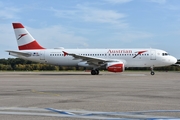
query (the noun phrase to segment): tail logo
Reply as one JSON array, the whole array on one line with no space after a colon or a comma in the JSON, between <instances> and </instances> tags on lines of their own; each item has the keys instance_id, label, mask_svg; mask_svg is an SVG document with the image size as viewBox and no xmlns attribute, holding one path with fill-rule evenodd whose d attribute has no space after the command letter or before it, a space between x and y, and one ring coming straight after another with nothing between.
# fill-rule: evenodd
<instances>
[{"instance_id":1,"label":"tail logo","mask_svg":"<svg viewBox=\"0 0 180 120\"><path fill-rule=\"evenodd\" d=\"M20 34L18 39L17 40L21 39L23 36L27 35L27 33L23 34Z\"/></svg>"}]
</instances>

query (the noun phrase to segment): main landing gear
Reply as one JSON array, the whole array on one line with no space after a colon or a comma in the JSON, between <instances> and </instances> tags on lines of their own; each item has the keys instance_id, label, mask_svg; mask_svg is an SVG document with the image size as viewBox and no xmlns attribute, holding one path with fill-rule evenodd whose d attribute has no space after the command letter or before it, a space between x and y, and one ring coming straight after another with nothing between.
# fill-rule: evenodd
<instances>
[{"instance_id":1,"label":"main landing gear","mask_svg":"<svg viewBox=\"0 0 180 120\"><path fill-rule=\"evenodd\" d=\"M155 75L155 73L153 69L153 67L149 68L151 69L151 73L149 74L154 75Z\"/></svg>"},{"instance_id":2,"label":"main landing gear","mask_svg":"<svg viewBox=\"0 0 180 120\"><path fill-rule=\"evenodd\" d=\"M95 69L91 70L91 75L99 75L99 70L98 69Z\"/></svg>"}]
</instances>

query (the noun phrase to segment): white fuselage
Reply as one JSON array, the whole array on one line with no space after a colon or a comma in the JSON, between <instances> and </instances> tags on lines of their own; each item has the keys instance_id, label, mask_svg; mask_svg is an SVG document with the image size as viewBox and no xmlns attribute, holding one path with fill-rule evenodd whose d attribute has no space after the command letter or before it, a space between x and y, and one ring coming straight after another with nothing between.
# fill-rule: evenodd
<instances>
[{"instance_id":1,"label":"white fuselage","mask_svg":"<svg viewBox=\"0 0 180 120\"><path fill-rule=\"evenodd\" d=\"M52 49L32 50L20 50L23 52L29 53L32 55L28 57L27 57L16 54L11 54L11 55L25 59L34 61L44 63L55 65L64 66L77 66L92 67L94 66L89 66L83 63L81 59L74 59L74 57L69 55L65 56L64 55L63 50L69 53L73 53L84 56L89 56L99 58L107 59L111 60L115 60L120 61L124 63L125 67L154 67L167 66L176 63L177 59L166 52L162 50L157 49L153 49L149 48L151 49L62 49ZM138 51L145 51L140 54L138 54Z\"/></svg>"},{"instance_id":2,"label":"white fuselage","mask_svg":"<svg viewBox=\"0 0 180 120\"><path fill-rule=\"evenodd\" d=\"M93 75L98 75L99 73L99 68L106 68L108 71L113 72L123 72L125 67L151 67L151 75L154 75L153 67L168 66L176 63L177 59L166 52L162 50L156 49L66 49L62 48L52 49L46 49L39 44L26 29L21 23L12 23L16 38L19 50L7 50L11 56L12 55L21 58L33 61L55 65L64 66L76 66L87 67L92 68L91 73Z\"/></svg>"}]
</instances>

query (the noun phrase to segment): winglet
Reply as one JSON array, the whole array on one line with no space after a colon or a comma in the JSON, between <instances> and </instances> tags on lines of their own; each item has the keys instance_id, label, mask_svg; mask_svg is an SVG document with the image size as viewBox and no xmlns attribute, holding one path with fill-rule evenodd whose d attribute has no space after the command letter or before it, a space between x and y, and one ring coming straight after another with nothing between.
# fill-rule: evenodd
<instances>
[{"instance_id":1,"label":"winglet","mask_svg":"<svg viewBox=\"0 0 180 120\"><path fill-rule=\"evenodd\" d=\"M68 55L68 53L64 51L62 51L64 54L64 56Z\"/></svg>"}]
</instances>

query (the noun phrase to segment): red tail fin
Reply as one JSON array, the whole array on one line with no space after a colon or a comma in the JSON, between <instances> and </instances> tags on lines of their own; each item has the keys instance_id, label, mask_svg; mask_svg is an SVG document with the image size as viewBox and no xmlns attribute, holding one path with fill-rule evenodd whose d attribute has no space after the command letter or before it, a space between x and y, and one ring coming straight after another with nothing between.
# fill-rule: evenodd
<instances>
[{"instance_id":1,"label":"red tail fin","mask_svg":"<svg viewBox=\"0 0 180 120\"><path fill-rule=\"evenodd\" d=\"M40 45L31 35L21 23L12 23L14 30L18 45L19 50L23 50L38 49L46 49Z\"/></svg>"}]
</instances>

